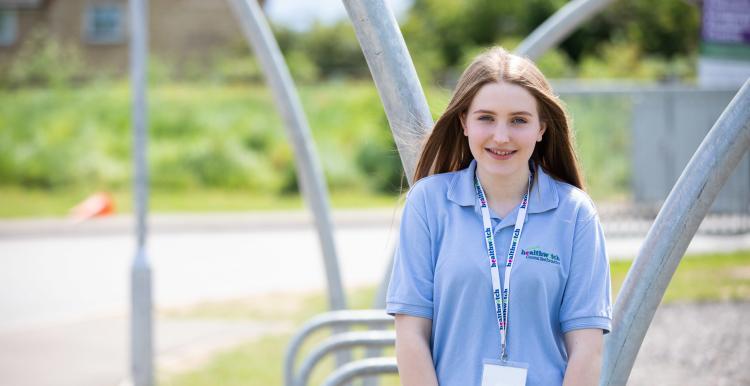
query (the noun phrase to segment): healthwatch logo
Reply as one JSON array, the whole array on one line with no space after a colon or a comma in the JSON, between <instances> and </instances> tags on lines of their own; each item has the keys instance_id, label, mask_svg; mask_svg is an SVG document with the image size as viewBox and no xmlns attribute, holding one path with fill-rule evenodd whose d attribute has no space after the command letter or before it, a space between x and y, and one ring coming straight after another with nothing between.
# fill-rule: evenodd
<instances>
[{"instance_id":1,"label":"healthwatch logo","mask_svg":"<svg viewBox=\"0 0 750 386\"><path fill-rule=\"evenodd\" d=\"M537 247L526 249L521 249L520 253L528 259L531 259L554 264L560 264L560 260L559 256L550 252L547 252Z\"/></svg>"}]
</instances>

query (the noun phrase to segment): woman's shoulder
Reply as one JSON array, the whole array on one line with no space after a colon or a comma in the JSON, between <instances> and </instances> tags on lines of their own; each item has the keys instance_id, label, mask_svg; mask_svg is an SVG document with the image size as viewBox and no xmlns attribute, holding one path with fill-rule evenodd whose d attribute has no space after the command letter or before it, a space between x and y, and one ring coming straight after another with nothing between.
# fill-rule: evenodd
<instances>
[{"instance_id":1,"label":"woman's shoulder","mask_svg":"<svg viewBox=\"0 0 750 386\"><path fill-rule=\"evenodd\" d=\"M421 178L414 183L407 194L407 200L413 196L417 196L425 198L432 197L444 197L453 184L454 179L464 170L457 171L435 174Z\"/></svg>"},{"instance_id":2,"label":"woman's shoulder","mask_svg":"<svg viewBox=\"0 0 750 386\"><path fill-rule=\"evenodd\" d=\"M564 181L558 180L554 178L550 178L555 185L558 195L558 206L562 208L568 208L576 212L579 220L589 220L598 216L598 212L594 203L590 196L583 190L575 186Z\"/></svg>"}]
</instances>

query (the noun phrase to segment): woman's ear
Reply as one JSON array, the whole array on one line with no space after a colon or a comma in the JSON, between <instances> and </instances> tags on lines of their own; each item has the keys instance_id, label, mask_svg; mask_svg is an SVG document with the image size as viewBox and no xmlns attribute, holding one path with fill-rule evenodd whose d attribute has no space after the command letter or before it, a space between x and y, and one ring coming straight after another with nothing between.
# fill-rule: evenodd
<instances>
[{"instance_id":1,"label":"woman's ear","mask_svg":"<svg viewBox=\"0 0 750 386\"><path fill-rule=\"evenodd\" d=\"M459 114L459 119L463 132L464 136L468 136L468 134L466 124L466 113L464 112Z\"/></svg>"},{"instance_id":2,"label":"woman's ear","mask_svg":"<svg viewBox=\"0 0 750 386\"><path fill-rule=\"evenodd\" d=\"M543 122L540 122L540 130L538 135L537 142L541 142L543 138L543 135L546 131L547 125L545 121L541 121Z\"/></svg>"}]
</instances>

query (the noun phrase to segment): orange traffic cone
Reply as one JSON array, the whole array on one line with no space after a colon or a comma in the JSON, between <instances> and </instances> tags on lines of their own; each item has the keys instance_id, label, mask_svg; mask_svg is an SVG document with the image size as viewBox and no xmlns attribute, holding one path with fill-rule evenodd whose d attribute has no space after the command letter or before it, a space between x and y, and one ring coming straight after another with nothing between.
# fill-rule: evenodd
<instances>
[{"instance_id":1,"label":"orange traffic cone","mask_svg":"<svg viewBox=\"0 0 750 386\"><path fill-rule=\"evenodd\" d=\"M114 200L109 192L98 192L88 197L83 201L71 209L71 217L78 222L97 217L107 216L113 214L115 210Z\"/></svg>"}]
</instances>

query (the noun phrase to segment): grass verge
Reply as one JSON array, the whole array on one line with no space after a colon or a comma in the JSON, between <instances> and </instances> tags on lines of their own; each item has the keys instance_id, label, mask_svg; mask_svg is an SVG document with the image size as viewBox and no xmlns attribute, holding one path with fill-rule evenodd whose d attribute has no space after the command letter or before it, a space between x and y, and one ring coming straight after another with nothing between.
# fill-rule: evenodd
<instances>
[{"instance_id":1,"label":"grass verge","mask_svg":"<svg viewBox=\"0 0 750 386\"><path fill-rule=\"evenodd\" d=\"M244 191L201 189L190 190L176 191L155 190L150 192L149 203L150 211L163 213L178 212L226 212L303 209L303 198L299 195L279 195L255 193ZM12 187L0 187L0 218L47 217L59 217L66 216L71 208L93 193L79 190L58 190L53 193L39 190L30 190ZM336 192L330 195L330 201L333 208L393 208L398 206L398 196L361 191L362 192ZM132 209L132 192L128 191L113 192L117 213L130 213Z\"/></svg>"}]
</instances>

